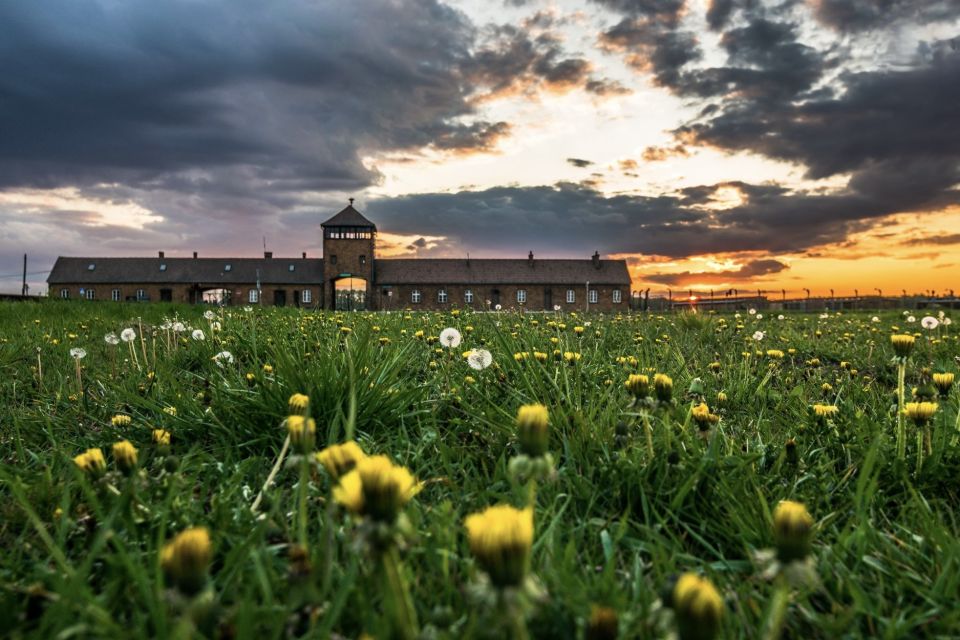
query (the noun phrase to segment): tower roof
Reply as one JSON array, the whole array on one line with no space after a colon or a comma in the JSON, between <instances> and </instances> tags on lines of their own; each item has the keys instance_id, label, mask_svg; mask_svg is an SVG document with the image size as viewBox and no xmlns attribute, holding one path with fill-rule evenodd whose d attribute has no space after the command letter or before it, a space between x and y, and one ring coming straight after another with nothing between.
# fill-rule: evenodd
<instances>
[{"instance_id":1,"label":"tower roof","mask_svg":"<svg viewBox=\"0 0 960 640\"><path fill-rule=\"evenodd\" d=\"M331 218L322 223L322 227L334 226L347 227L362 227L376 229L374 224L353 207L354 198L350 198L350 204Z\"/></svg>"}]
</instances>

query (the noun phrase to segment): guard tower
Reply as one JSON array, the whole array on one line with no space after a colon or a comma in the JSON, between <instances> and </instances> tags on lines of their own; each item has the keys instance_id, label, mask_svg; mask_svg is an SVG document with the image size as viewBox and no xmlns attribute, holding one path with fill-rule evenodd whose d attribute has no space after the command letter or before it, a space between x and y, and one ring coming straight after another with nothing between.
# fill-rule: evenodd
<instances>
[{"instance_id":1,"label":"guard tower","mask_svg":"<svg viewBox=\"0 0 960 640\"><path fill-rule=\"evenodd\" d=\"M354 198L350 198L348 206L322 224L323 240L324 308L343 310L365 310L371 302L372 284L374 280L374 255L376 236L376 226L353 207Z\"/></svg>"}]
</instances>

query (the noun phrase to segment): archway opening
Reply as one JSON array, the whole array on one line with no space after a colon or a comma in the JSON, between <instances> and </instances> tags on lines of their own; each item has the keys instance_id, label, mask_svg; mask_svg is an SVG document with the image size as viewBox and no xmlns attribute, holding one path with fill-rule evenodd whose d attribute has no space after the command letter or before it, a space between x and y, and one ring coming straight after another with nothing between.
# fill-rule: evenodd
<instances>
[{"instance_id":1,"label":"archway opening","mask_svg":"<svg viewBox=\"0 0 960 640\"><path fill-rule=\"evenodd\" d=\"M202 303L209 304L223 305L228 303L230 298L230 290L223 288L218 288L216 289L208 289L202 291Z\"/></svg>"},{"instance_id":2,"label":"archway opening","mask_svg":"<svg viewBox=\"0 0 960 640\"><path fill-rule=\"evenodd\" d=\"M354 277L344 277L334 281L335 309L342 311L361 311L366 309L366 296L367 282L365 279Z\"/></svg>"}]
</instances>

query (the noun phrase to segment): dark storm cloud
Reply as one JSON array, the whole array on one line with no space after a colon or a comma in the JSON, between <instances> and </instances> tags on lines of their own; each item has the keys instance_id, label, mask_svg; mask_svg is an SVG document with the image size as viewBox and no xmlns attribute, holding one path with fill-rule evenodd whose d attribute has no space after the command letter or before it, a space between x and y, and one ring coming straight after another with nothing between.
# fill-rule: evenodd
<instances>
[{"instance_id":1,"label":"dark storm cloud","mask_svg":"<svg viewBox=\"0 0 960 640\"><path fill-rule=\"evenodd\" d=\"M960 16L960 3L955 0L809 0L818 21L840 31L859 31L878 28L885 28L898 21L908 20L921 24L949 20Z\"/></svg>"},{"instance_id":2,"label":"dark storm cloud","mask_svg":"<svg viewBox=\"0 0 960 640\"><path fill-rule=\"evenodd\" d=\"M385 232L412 234L424 229L448 239L448 246L507 255L521 255L531 248L546 255L586 255L599 248L608 253L641 253L676 257L744 251L790 253L844 240L851 233L869 228L872 220L901 210L898 204L852 191L827 196L803 191L793 191L779 185L730 182L684 189L676 193L654 197L629 195L606 196L586 186L567 183L537 187L500 187L479 191L419 194L372 201L367 210ZM716 209L720 189L737 189L743 202L732 208Z\"/></svg>"},{"instance_id":3,"label":"dark storm cloud","mask_svg":"<svg viewBox=\"0 0 960 640\"><path fill-rule=\"evenodd\" d=\"M751 280L756 278L779 273L789 268L786 264L774 259L760 259L747 262L737 269L713 272L694 272L688 271L673 273L644 273L641 279L645 282L673 286L681 286L689 284L712 284Z\"/></svg>"}]
</instances>

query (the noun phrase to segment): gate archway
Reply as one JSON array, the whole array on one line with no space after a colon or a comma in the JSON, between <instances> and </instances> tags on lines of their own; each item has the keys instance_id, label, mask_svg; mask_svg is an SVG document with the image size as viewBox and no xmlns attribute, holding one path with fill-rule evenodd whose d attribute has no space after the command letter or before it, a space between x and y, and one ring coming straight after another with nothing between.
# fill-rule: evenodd
<instances>
[{"instance_id":1,"label":"gate archway","mask_svg":"<svg viewBox=\"0 0 960 640\"><path fill-rule=\"evenodd\" d=\"M340 311L362 311L367 309L367 283L366 279L349 276L340 278L334 280L334 309Z\"/></svg>"}]
</instances>

